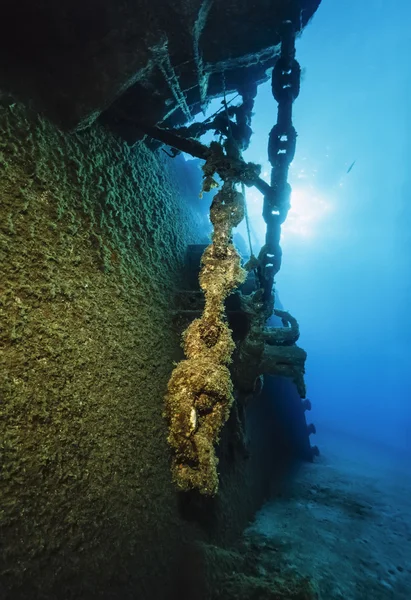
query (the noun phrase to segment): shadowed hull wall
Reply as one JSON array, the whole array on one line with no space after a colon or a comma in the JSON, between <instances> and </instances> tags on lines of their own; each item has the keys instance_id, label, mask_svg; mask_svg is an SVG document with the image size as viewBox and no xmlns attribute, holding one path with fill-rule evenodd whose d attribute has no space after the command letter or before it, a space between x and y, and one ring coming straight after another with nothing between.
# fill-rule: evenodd
<instances>
[{"instance_id":1,"label":"shadowed hull wall","mask_svg":"<svg viewBox=\"0 0 411 600\"><path fill-rule=\"evenodd\" d=\"M98 127L80 135L65 136L48 123L13 103L0 109L1 200L0 204L1 300L1 376L0 435L2 458L0 498L2 598L11 585L13 598L52 594L59 597L111 596L121 589L126 597L136 553L139 557L139 572L145 574L144 585L150 586L150 569L157 575L156 560L165 567L164 547L169 551L180 535L175 494L170 482L165 422L162 416L164 391L180 342L171 327L172 296L179 281L186 244L198 239L195 218L184 207L170 164L141 145L131 150ZM151 553L145 564L147 546Z\"/></svg>"},{"instance_id":2,"label":"shadowed hull wall","mask_svg":"<svg viewBox=\"0 0 411 600\"><path fill-rule=\"evenodd\" d=\"M198 214L182 199L174 164L161 153L154 154L140 144L131 149L97 126L76 135L63 134L46 121L17 104L4 101L0 107L0 359L0 509L0 594L5 600L87 598L165 598L173 578L172 570L182 542L200 538L225 543L232 541L264 499L274 459L267 406L254 404L250 425L252 455L248 461L238 455L226 430L220 451L222 480L221 496L191 515L171 486L163 398L173 361L182 355L172 313L174 289L184 285L184 253L188 243L204 243Z\"/></svg>"}]
</instances>

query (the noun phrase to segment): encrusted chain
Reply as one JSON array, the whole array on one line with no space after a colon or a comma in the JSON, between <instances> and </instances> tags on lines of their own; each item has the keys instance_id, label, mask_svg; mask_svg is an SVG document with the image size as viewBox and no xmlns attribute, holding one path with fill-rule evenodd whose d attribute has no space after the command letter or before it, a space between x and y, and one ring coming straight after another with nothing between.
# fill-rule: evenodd
<instances>
[{"instance_id":1,"label":"encrusted chain","mask_svg":"<svg viewBox=\"0 0 411 600\"><path fill-rule=\"evenodd\" d=\"M291 187L288 182L288 175L289 167L294 157L295 151L297 134L292 122L292 104L299 94L301 68L295 57L295 29L292 21L287 20L282 23L282 31L281 54L272 72L272 92L275 99L278 103L277 123L270 132L268 148L268 157L272 166L271 177L271 187L268 194L264 195L263 216L267 227L265 244L261 250L259 258L260 266L259 270L260 284L264 291L264 300L269 301L272 291L275 275L281 268L282 251L280 246L281 226L286 219L290 206Z\"/></svg>"},{"instance_id":2,"label":"encrusted chain","mask_svg":"<svg viewBox=\"0 0 411 600\"><path fill-rule=\"evenodd\" d=\"M238 91L243 100L241 106L230 106L224 97L223 108L210 118L202 123L194 123L188 127L183 127L175 131L142 125L139 126L151 137L180 150L206 160L204 189L207 190L210 183L214 185L213 175L217 172L224 181L228 176L248 186L253 185L264 195L263 216L267 227L265 241L258 258L258 274L259 284L263 291L263 302L268 307L273 306L273 293L274 277L281 267L282 253L280 242L282 225L287 217L290 206L291 187L288 182L288 172L295 153L297 134L292 122L292 104L299 95L301 68L295 57L295 46L296 30L301 29L301 11L298 16L300 22L288 19L281 23L281 52L272 72L272 93L278 104L277 122L269 134L268 157L272 167L271 176L271 186L260 177L260 166L242 161L241 154L248 146L252 131L250 126L252 111L257 90L256 84L249 82ZM223 146L213 141L208 149L197 139L207 131L215 129L225 141ZM225 93L225 78L223 72L223 88Z\"/></svg>"}]
</instances>

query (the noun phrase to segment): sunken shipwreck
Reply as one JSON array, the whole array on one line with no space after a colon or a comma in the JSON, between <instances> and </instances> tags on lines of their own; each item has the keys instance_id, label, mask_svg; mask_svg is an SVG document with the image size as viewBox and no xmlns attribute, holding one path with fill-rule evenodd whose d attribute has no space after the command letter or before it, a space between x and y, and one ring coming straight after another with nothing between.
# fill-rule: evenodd
<instances>
[{"instance_id":1,"label":"sunken shipwreck","mask_svg":"<svg viewBox=\"0 0 411 600\"><path fill-rule=\"evenodd\" d=\"M289 171L299 147L294 107L304 103L304 71L298 45L308 28L315 30L320 0L45 0L4 2L0 30L0 594L1 600L280 600L406 598L391 584L398 595L338 595L335 586L330 591L315 571L287 558L286 548L297 548L285 533L271 536L248 529L262 507L287 505L295 515L294 479L299 469L307 469L305 484L312 497L331 493L310 469L325 468L321 442L317 447L305 379L308 351L300 341L300 317L285 306L277 280L288 252L281 238L293 200ZM253 158L247 153L253 140L259 90L265 85L270 111ZM343 496L352 513L372 511L368 504ZM345 178L358 175L361 161L350 155ZM254 199L259 208L260 230L256 233ZM329 495L323 505L338 501Z\"/></svg>"}]
</instances>

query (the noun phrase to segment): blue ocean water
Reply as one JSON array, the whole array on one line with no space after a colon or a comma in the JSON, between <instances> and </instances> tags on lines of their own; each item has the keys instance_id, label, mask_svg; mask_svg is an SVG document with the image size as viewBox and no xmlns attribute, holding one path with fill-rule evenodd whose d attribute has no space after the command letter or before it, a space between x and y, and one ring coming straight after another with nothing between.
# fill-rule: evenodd
<instances>
[{"instance_id":1,"label":"blue ocean water","mask_svg":"<svg viewBox=\"0 0 411 600\"><path fill-rule=\"evenodd\" d=\"M411 350L410 346L411 318L408 312L411 299L411 219L409 158L411 151L410 135L411 121L411 65L409 61L411 6L407 0L394 0L389 6L381 1L327 0L322 3L316 15L297 43L297 57L303 70L301 93L294 105L294 123L298 133L296 156L291 166L290 181L293 187L292 208L282 234L283 265L276 279L282 303L301 323L301 344L308 352L306 381L315 421L369 440L411 452ZM267 161L267 127L276 120L276 105L268 82L260 87L255 106L252 143L245 155L247 159L262 163L268 180L270 166ZM262 243L264 224L260 216L262 199L256 191L248 191L248 203L254 235Z\"/></svg>"},{"instance_id":2,"label":"blue ocean water","mask_svg":"<svg viewBox=\"0 0 411 600\"><path fill-rule=\"evenodd\" d=\"M294 121L298 134L296 155L290 170L290 181L293 187L292 208L282 234L283 262L276 281L282 303L299 320L301 332L300 344L307 350L306 382L313 409L310 418L318 425L316 439L323 455L297 477L293 491L282 501L274 500L261 510L251 531L271 540L281 539L289 549L289 562L318 581L323 598L406 600L411 596L410 530L411 450L411 315L411 207L410 198L411 64L409 60L411 5L405 0L383 1L325 0L297 44L297 57L303 69L301 92L294 105ZM275 120L275 106L269 83L260 87L253 122L254 137L245 158L264 163L268 181L270 165L265 161L267 124ZM264 232L259 194L249 191L248 202L255 239L262 243Z\"/></svg>"}]
</instances>

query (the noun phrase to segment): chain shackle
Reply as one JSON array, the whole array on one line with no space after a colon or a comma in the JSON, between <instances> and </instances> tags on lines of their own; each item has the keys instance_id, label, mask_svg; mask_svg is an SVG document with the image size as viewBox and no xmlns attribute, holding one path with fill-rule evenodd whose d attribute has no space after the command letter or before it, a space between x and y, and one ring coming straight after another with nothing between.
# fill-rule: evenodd
<instances>
[{"instance_id":1,"label":"chain shackle","mask_svg":"<svg viewBox=\"0 0 411 600\"><path fill-rule=\"evenodd\" d=\"M272 92L275 99L278 103L289 102L293 103L298 96L300 91L300 87L301 69L299 63L294 59L290 60L285 57L280 57L277 61L272 73Z\"/></svg>"},{"instance_id":2,"label":"chain shackle","mask_svg":"<svg viewBox=\"0 0 411 600\"><path fill-rule=\"evenodd\" d=\"M276 185L271 187L270 195L265 195L262 215L267 227L274 221L279 220L282 225L287 216L290 205L291 187L286 180L282 182L278 179L277 180ZM266 243L269 243L269 241L266 234Z\"/></svg>"},{"instance_id":3,"label":"chain shackle","mask_svg":"<svg viewBox=\"0 0 411 600\"><path fill-rule=\"evenodd\" d=\"M268 152L268 156L269 160L272 165L276 164L281 165L285 162L289 166L293 160L295 155L297 134L295 128L291 125L287 128L282 127L279 123L272 128L272 129L269 135Z\"/></svg>"}]
</instances>

